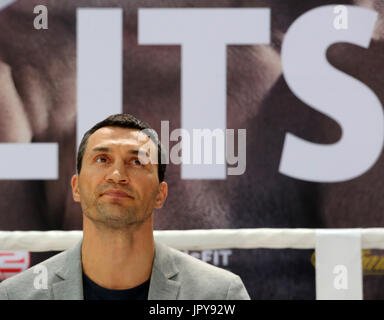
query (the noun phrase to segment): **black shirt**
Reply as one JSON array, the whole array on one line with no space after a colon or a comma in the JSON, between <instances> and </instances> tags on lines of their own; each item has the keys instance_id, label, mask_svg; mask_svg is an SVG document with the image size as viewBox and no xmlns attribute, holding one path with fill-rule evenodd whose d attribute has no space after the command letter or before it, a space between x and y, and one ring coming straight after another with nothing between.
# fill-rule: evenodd
<instances>
[{"instance_id":1,"label":"black shirt","mask_svg":"<svg viewBox=\"0 0 384 320\"><path fill-rule=\"evenodd\" d=\"M128 289L118 290L108 289L100 286L94 282L90 279L83 272L83 282L84 300L148 300L148 293L149 289L150 279L136 287Z\"/></svg>"}]
</instances>

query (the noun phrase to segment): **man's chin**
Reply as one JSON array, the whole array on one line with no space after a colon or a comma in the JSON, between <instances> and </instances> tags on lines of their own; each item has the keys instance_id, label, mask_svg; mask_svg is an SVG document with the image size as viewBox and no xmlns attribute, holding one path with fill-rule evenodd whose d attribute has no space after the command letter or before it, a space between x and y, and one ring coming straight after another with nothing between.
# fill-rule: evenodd
<instances>
[{"instance_id":1,"label":"man's chin","mask_svg":"<svg viewBox=\"0 0 384 320\"><path fill-rule=\"evenodd\" d=\"M134 217L129 217L116 214L109 214L108 216L102 215L104 216L93 217L89 217L92 222L96 225L112 229L123 229L131 227L140 223L140 221Z\"/></svg>"},{"instance_id":2,"label":"man's chin","mask_svg":"<svg viewBox=\"0 0 384 320\"><path fill-rule=\"evenodd\" d=\"M152 215L144 215L140 214L136 208L124 206L120 203L101 203L99 202L94 208L91 212L89 211L85 214L89 220L91 220L94 224L111 228L116 229L122 229L141 224L149 219Z\"/></svg>"},{"instance_id":3,"label":"man's chin","mask_svg":"<svg viewBox=\"0 0 384 320\"><path fill-rule=\"evenodd\" d=\"M105 203L100 206L99 205L97 210L99 215L99 216L108 218L109 219L135 219L137 216L137 210L131 207L127 207L126 205L122 205L121 203Z\"/></svg>"}]
</instances>

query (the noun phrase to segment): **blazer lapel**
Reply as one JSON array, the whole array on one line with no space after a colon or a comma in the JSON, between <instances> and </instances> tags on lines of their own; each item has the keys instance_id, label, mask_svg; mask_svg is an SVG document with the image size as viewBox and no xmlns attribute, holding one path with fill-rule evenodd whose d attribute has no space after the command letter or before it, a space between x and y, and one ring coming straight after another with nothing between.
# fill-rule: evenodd
<instances>
[{"instance_id":1,"label":"blazer lapel","mask_svg":"<svg viewBox=\"0 0 384 320\"><path fill-rule=\"evenodd\" d=\"M81 248L82 240L76 246L72 248L67 251L64 265L56 271L56 275L61 279L52 285L53 287L53 295L55 300L83 300L82 270L81 257Z\"/></svg>"},{"instance_id":2,"label":"blazer lapel","mask_svg":"<svg viewBox=\"0 0 384 320\"><path fill-rule=\"evenodd\" d=\"M176 300L180 287L180 283L174 279L179 272L175 264L169 248L159 243L155 242L155 256L152 271L148 296L148 300Z\"/></svg>"}]
</instances>

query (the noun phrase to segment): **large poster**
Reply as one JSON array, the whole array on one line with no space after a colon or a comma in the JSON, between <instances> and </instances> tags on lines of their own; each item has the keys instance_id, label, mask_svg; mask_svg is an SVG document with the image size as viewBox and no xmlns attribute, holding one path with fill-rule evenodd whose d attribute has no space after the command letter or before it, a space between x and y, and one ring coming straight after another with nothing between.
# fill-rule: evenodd
<instances>
[{"instance_id":1,"label":"large poster","mask_svg":"<svg viewBox=\"0 0 384 320\"><path fill-rule=\"evenodd\" d=\"M72 200L70 180L75 171L78 124L91 115L92 109L83 110L81 121L78 115L78 48L79 8L122 8L122 91L122 111L147 122L160 133L165 132L162 123L167 122L169 134L182 127L233 129L235 162L222 165L212 171L203 169L189 170L181 164L170 161L165 178L169 186L169 195L164 207L155 212L155 230L230 228L351 228L384 226L384 160L382 154L384 120L382 106L384 98L383 83L384 54L383 3L378 0L333 1L315 0L210 1L36 0L0 1L0 143L58 143L58 177L49 179L22 179L17 173L24 172L29 163L38 163L40 158L33 152L18 153L20 162L8 157L6 148L2 153L3 163L13 162L14 177L0 177L0 230L81 230L82 216L80 205ZM189 253L203 260L240 274L252 299L315 299L315 273L312 250L286 250L255 249L251 250L208 250ZM364 299L384 299L382 268L378 263L382 257L381 251L364 252ZM32 264L52 255L31 253ZM234 9L234 15L222 16L223 12L203 9ZM229 168L239 168L244 163L243 170L229 175ZM165 9L181 9L164 18ZM169 141L169 150L180 142L180 138ZM189 15L190 10L198 8L197 15ZM100 69L110 62L100 61ZM106 100L104 108L108 112L110 105ZM188 27L179 28L183 20ZM246 132L244 141L241 132Z\"/></svg>"}]
</instances>

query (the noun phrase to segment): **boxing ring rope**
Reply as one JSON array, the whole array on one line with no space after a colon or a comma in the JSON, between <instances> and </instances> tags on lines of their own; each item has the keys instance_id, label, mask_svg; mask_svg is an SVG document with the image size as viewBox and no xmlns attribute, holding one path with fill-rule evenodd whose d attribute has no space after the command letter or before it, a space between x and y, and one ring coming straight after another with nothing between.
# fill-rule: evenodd
<instances>
[{"instance_id":1,"label":"boxing ring rope","mask_svg":"<svg viewBox=\"0 0 384 320\"><path fill-rule=\"evenodd\" d=\"M163 230L154 231L154 235L155 239L171 247L181 250L230 249L254 249L258 248L277 249L314 249L316 242L316 229L292 228L281 229L275 228L257 228L253 229L229 229ZM82 231L0 231L0 250L15 250L34 252L57 251L65 250L75 245L82 238ZM384 228L360 228L361 233L362 249L384 249Z\"/></svg>"}]
</instances>

